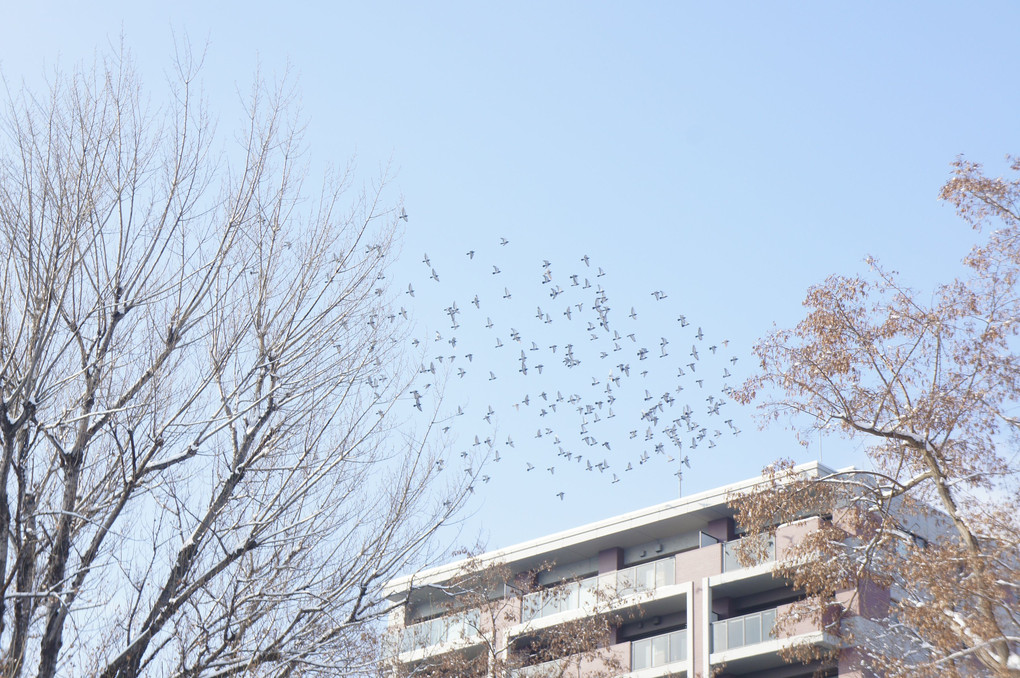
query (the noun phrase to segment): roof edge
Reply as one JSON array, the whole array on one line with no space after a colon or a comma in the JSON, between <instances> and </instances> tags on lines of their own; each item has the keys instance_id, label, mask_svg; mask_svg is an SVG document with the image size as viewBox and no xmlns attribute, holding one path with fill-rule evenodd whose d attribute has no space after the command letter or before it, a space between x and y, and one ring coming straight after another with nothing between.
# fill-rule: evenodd
<instances>
[{"instance_id":1,"label":"roof edge","mask_svg":"<svg viewBox=\"0 0 1020 678\"><path fill-rule=\"evenodd\" d=\"M411 588L412 584L423 585L445 581L452 577L471 560L484 564L496 562L510 562L569 545L578 544L609 532L620 532L675 516L725 505L732 494L752 488L765 482L763 476L758 476L636 510L484 553L471 559L462 559L392 579L383 586L383 595L390 598ZM854 469L850 467L837 471L815 460L797 465L793 469L796 473L820 476Z\"/></svg>"}]
</instances>

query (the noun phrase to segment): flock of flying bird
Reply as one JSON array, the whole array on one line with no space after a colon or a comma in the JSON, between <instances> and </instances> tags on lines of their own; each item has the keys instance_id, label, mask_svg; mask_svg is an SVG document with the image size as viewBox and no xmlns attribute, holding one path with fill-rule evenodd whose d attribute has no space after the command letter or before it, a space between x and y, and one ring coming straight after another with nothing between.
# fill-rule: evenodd
<instances>
[{"instance_id":1,"label":"flock of flying bird","mask_svg":"<svg viewBox=\"0 0 1020 678\"><path fill-rule=\"evenodd\" d=\"M444 430L456 444L473 492L476 483L490 483L504 464L515 464L526 472L567 478L573 472L590 473L613 485L642 467L665 461L680 481L696 456L741 432L727 411L738 358L729 350L729 341L714 339L672 306L672 297L663 290L649 291L646 298L625 303L609 296L606 272L586 254L561 266L546 259L520 273L507 260L513 248L509 240L501 237L491 249L500 255L495 263L474 249L458 254L452 262L425 253L417 269L422 274L402 289L399 303L415 307L415 318L433 323L411 340L422 360L418 379L406 394L410 407L426 416L440 406L433 384L445 377L447 398L465 398L452 412L439 414ZM567 492L559 486L556 496L563 500Z\"/></svg>"}]
</instances>

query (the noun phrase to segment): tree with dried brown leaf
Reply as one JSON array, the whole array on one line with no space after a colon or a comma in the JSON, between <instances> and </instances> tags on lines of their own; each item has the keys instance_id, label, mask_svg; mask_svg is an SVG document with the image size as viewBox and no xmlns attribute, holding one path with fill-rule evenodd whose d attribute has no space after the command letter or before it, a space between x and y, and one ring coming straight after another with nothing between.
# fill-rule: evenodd
<instances>
[{"instance_id":1,"label":"tree with dried brown leaf","mask_svg":"<svg viewBox=\"0 0 1020 678\"><path fill-rule=\"evenodd\" d=\"M807 292L805 317L793 328L774 331L756 346L762 370L744 384L737 397L744 403L757 402L768 421L788 417L802 435L832 434L864 441L873 467L810 479L796 477L789 463L767 468L763 491L737 499L738 519L752 535L770 533L777 525L813 514L827 518L777 571L809 596L797 611L825 621L827 630L845 640L844 662L889 676L1020 676L1020 464L1016 450L1020 396L1020 355L1016 352L1020 312L1020 160L1011 160L1011 178L988 178L980 165L960 159L940 195L984 238L964 259L968 274L939 286L929 298L906 286L897 275L870 259L868 275L832 277Z\"/></svg>"},{"instance_id":2,"label":"tree with dried brown leaf","mask_svg":"<svg viewBox=\"0 0 1020 678\"><path fill-rule=\"evenodd\" d=\"M382 188L354 190L349 172L336 173L314 191L304 185L301 141L287 110L292 90L257 79L246 101L246 126L222 152L201 98L194 64L184 55L165 105L153 105L123 51L53 81L47 93L8 90L0 120L0 575L0 676L218 676L349 675L374 671L367 636L388 607L377 595L381 584L416 561L429 536L457 509L462 492L436 485L438 468L422 435L396 430L406 407L396 408L410 374L401 359L402 331L387 320L387 297L380 284L396 236L397 210L383 203Z\"/></svg>"}]
</instances>

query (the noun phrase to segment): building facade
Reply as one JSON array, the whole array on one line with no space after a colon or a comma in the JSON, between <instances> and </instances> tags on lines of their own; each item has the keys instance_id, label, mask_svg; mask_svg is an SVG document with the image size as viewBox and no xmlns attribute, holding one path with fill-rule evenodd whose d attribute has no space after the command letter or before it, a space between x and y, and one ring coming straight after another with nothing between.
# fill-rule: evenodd
<instances>
[{"instance_id":1,"label":"building facade","mask_svg":"<svg viewBox=\"0 0 1020 678\"><path fill-rule=\"evenodd\" d=\"M481 555L476 559L445 565L389 582L387 591L391 600L402 603L391 618L397 666L404 675L449 675L450 657L476 657L469 673L524 676L613 675L631 678L737 676L768 678L859 675L835 658L819 659L810 664L787 664L780 651L793 644L810 645L823 651L837 648L839 640L823 631L821 622L805 620L786 627L779 638L773 631L774 620L800 598L784 581L773 576L775 564L802 536L818 528L825 516L811 516L777 527L775 540L767 545L765 561L750 566L740 563L736 548L741 536L728 503L732 495L752 489L760 478L721 487ZM613 620L600 630L600 649L579 658L550 656L556 650L547 644L545 653L533 651L533 640L546 631L595 616ZM465 585L465 568L483 568L498 562L506 585L502 588ZM799 472L814 476L832 471L813 462L798 467ZM523 655L519 663L507 662L497 671L492 663L515 653Z\"/></svg>"}]
</instances>

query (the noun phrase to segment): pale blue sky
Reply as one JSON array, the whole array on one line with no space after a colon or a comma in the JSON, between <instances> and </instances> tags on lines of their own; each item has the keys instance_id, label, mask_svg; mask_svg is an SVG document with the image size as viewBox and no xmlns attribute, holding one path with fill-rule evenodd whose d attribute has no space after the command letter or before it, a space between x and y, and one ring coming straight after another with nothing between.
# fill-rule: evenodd
<instances>
[{"instance_id":1,"label":"pale blue sky","mask_svg":"<svg viewBox=\"0 0 1020 678\"><path fill-rule=\"evenodd\" d=\"M368 181L391 158L396 171L390 198L403 198L410 215L402 260L392 279L427 285L420 261L426 251L454 284L435 288L435 304L418 298L419 322L431 332L447 320L441 309L454 300L466 311L473 288L513 282L520 291L492 320L526 331L538 305L545 303L541 262L549 258L560 282L583 270L582 254L608 273L602 281L621 324L631 305L641 306L637 322L653 350L668 335L679 353L690 348L674 321L681 312L715 341L725 337L745 370L751 345L772 326L796 322L805 290L829 274L863 271L862 258L872 253L922 289L954 275L973 236L936 197L953 159L960 153L998 169L1005 153L1020 151L1020 63L1015 45L1020 9L1015 3L547 3L268 3L4 2L0 36L0 64L9 84L37 83L47 68L73 65L124 36L156 98L173 48L172 30L208 47L203 75L222 132L237 120L237 90L246 90L257 65L267 74L296 73L313 164L358 156L359 172ZM518 443L491 471L464 523L463 540L479 534L494 547L674 497L676 479L662 457L638 468L640 448L628 438L634 416L620 414L612 454L621 482L573 468L532 438L533 420L518 421L508 402L500 413L499 436L514 435ZM785 430L756 433L747 413L727 407L744 432L711 450L692 451L685 492L748 478L774 457L817 458L817 446L802 451ZM525 389L510 369L500 380L452 390L447 400L487 408L496 384L517 400ZM586 342L588 332L567 325L561 320L533 333L550 343ZM834 466L859 461L851 450L826 441L823 460ZM487 328L465 322L460 346L491 344ZM670 296L657 306L649 293L660 288ZM480 253L474 270L463 255L470 248ZM507 359L479 354L498 370ZM458 450L475 432L462 427ZM497 283L490 266L503 268ZM534 495L521 503L522 487Z\"/></svg>"}]
</instances>

